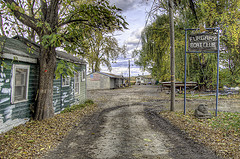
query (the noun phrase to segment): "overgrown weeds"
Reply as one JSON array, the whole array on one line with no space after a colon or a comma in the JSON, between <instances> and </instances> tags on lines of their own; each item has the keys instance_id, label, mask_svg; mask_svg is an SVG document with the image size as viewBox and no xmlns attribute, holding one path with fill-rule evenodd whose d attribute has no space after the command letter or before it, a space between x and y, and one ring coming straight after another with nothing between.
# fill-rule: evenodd
<instances>
[{"instance_id":1,"label":"overgrown weeds","mask_svg":"<svg viewBox=\"0 0 240 159\"><path fill-rule=\"evenodd\" d=\"M83 103L82 104L78 104L66 107L62 112L61 110L61 113L65 113L70 112L81 109L89 105L95 104L94 103L92 100L88 99Z\"/></svg>"},{"instance_id":2,"label":"overgrown weeds","mask_svg":"<svg viewBox=\"0 0 240 159\"><path fill-rule=\"evenodd\" d=\"M240 158L240 113L218 112L218 116L211 119L199 119L195 118L192 110L185 115L181 112L161 112L160 115L165 118L169 120L172 124L188 133L189 137L196 141L204 144L215 151L220 155L227 158Z\"/></svg>"}]
</instances>

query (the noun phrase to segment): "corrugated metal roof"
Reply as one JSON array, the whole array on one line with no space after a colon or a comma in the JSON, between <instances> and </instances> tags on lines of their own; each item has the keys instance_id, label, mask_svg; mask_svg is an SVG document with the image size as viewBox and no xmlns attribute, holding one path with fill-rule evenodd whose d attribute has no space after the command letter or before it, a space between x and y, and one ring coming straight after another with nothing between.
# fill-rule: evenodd
<instances>
[{"instance_id":1,"label":"corrugated metal roof","mask_svg":"<svg viewBox=\"0 0 240 159\"><path fill-rule=\"evenodd\" d=\"M8 38L4 36L0 36L0 53L7 53L12 54L18 56L32 58L37 59L39 56L39 50L40 46L37 44L31 41L20 36L16 36L12 38ZM62 59L75 63L86 64L86 61L85 61L70 54L66 53L62 51L56 50L57 58Z\"/></svg>"},{"instance_id":2,"label":"corrugated metal roof","mask_svg":"<svg viewBox=\"0 0 240 159\"><path fill-rule=\"evenodd\" d=\"M62 59L67 60L74 63L86 64L87 62L82 59L76 57L70 54L66 53L62 51L56 50L57 55L57 59L58 58Z\"/></svg>"}]
</instances>

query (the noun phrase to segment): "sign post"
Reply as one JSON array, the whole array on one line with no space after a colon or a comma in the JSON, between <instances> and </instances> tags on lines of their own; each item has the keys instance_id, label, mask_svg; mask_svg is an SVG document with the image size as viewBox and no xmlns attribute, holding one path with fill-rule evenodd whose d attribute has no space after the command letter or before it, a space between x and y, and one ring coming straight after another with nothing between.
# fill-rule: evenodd
<instances>
[{"instance_id":1,"label":"sign post","mask_svg":"<svg viewBox=\"0 0 240 159\"><path fill-rule=\"evenodd\" d=\"M206 30L216 30L218 31L217 34L201 33L195 34L191 34L189 35L188 44L188 52L187 49L187 31L190 30L200 30L198 29L185 29L185 59L184 78L184 115L186 115L186 73L187 57L187 53L217 53L217 79L216 98L216 109L215 114L217 117L218 105L218 98L219 80L219 42L220 44L219 35L219 27L217 28L206 28Z\"/></svg>"}]
</instances>

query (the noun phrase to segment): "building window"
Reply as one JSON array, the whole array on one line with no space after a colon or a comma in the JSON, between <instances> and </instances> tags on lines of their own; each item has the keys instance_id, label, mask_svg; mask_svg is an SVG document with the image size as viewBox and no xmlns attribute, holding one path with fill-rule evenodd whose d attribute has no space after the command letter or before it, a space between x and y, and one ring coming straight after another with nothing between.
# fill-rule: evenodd
<instances>
[{"instance_id":1,"label":"building window","mask_svg":"<svg viewBox=\"0 0 240 159\"><path fill-rule=\"evenodd\" d=\"M62 77L62 86L65 87L66 86L70 86L70 80L71 80L70 76L66 76L68 77Z\"/></svg>"},{"instance_id":2,"label":"building window","mask_svg":"<svg viewBox=\"0 0 240 159\"><path fill-rule=\"evenodd\" d=\"M74 78L74 84L75 94L79 94L80 92L80 73L78 72L76 72Z\"/></svg>"},{"instance_id":3,"label":"building window","mask_svg":"<svg viewBox=\"0 0 240 159\"><path fill-rule=\"evenodd\" d=\"M84 69L82 72L82 80L80 81L85 81L86 75L86 71Z\"/></svg>"},{"instance_id":4,"label":"building window","mask_svg":"<svg viewBox=\"0 0 240 159\"><path fill-rule=\"evenodd\" d=\"M18 102L27 101L28 99L28 90L29 78L30 66L24 65L18 65L14 64L12 69L12 87L11 102L14 103Z\"/></svg>"}]
</instances>

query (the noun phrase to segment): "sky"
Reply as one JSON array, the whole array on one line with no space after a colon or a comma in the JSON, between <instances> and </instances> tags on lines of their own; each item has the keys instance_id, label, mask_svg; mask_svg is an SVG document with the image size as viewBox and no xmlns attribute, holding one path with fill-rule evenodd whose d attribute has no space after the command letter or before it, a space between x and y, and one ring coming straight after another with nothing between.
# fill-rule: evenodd
<instances>
[{"instance_id":1,"label":"sky","mask_svg":"<svg viewBox=\"0 0 240 159\"><path fill-rule=\"evenodd\" d=\"M134 65L134 58L132 58L132 51L137 48L139 49L141 48L141 44L140 40L141 32L143 29L145 25L147 18L148 13L151 9L151 5L152 7L153 0L110 0L110 4L114 4L117 7L122 9L122 15L125 19L129 25L128 24L128 29L123 31L124 32L117 31L119 32L114 33L114 37L117 39L120 46L126 44L127 48L127 54L126 58L120 57L117 59L116 63L112 63L112 69L111 73L118 75L122 75L126 77L130 76L129 75L128 64L129 59L130 61L131 70L130 74L131 76L146 75L150 74L149 72L143 71L139 68L139 66ZM101 71L104 72L109 72L106 66L101 66Z\"/></svg>"}]
</instances>

